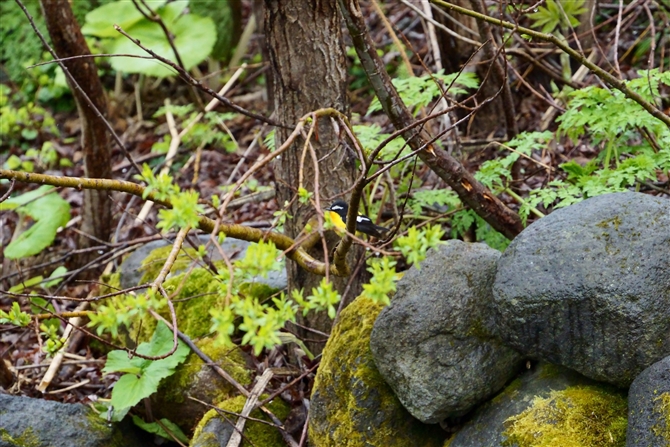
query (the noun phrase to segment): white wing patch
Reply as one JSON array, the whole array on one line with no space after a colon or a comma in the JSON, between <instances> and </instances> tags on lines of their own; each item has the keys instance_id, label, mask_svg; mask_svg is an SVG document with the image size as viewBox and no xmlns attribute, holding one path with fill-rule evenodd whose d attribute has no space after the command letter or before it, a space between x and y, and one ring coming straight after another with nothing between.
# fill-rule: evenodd
<instances>
[{"instance_id":1,"label":"white wing patch","mask_svg":"<svg viewBox=\"0 0 670 447\"><path fill-rule=\"evenodd\" d=\"M360 215L355 219L357 219L357 223L371 223L371 220L368 218L364 216L360 216Z\"/></svg>"}]
</instances>

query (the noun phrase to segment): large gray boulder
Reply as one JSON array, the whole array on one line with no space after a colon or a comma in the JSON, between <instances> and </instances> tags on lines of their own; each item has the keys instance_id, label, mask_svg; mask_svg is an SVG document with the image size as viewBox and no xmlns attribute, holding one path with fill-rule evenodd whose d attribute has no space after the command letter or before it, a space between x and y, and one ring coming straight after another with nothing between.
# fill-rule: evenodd
<instances>
[{"instance_id":1,"label":"large gray boulder","mask_svg":"<svg viewBox=\"0 0 670 447\"><path fill-rule=\"evenodd\" d=\"M142 447L148 445L152 437L140 430L127 420L120 423L108 423L87 406L80 404L67 404L40 399L0 394L0 446L65 447L104 447L121 445L129 447Z\"/></svg>"},{"instance_id":2,"label":"large gray boulder","mask_svg":"<svg viewBox=\"0 0 670 447\"><path fill-rule=\"evenodd\" d=\"M670 353L670 200L637 193L615 193L596 197L554 212L531 225L514 240L499 260L493 293L499 333L509 346L531 357L566 366L596 380L627 387L642 370Z\"/></svg>"},{"instance_id":3,"label":"large gray boulder","mask_svg":"<svg viewBox=\"0 0 670 447\"><path fill-rule=\"evenodd\" d=\"M445 445L452 447L493 447L550 446L554 447L573 446L589 447L624 446L626 434L626 404L625 393L607 385L599 384L575 372L560 366L541 362L510 383L502 392L475 411L472 417Z\"/></svg>"},{"instance_id":4,"label":"large gray boulder","mask_svg":"<svg viewBox=\"0 0 670 447\"><path fill-rule=\"evenodd\" d=\"M495 273L495 264L501 253L483 244L470 244L454 240L430 252L419 269L412 267L398 283L397 292L390 305L381 312L374 325L370 345L377 368L403 404L414 417L426 423L436 423L448 417L463 415L501 389L507 381L517 373L522 359L518 353L502 345L493 335L493 315L491 309L491 289Z\"/></svg>"},{"instance_id":5,"label":"large gray boulder","mask_svg":"<svg viewBox=\"0 0 670 447\"><path fill-rule=\"evenodd\" d=\"M670 355L643 371L633 382L629 390L628 401L628 412L627 447L670 447Z\"/></svg>"}]
</instances>

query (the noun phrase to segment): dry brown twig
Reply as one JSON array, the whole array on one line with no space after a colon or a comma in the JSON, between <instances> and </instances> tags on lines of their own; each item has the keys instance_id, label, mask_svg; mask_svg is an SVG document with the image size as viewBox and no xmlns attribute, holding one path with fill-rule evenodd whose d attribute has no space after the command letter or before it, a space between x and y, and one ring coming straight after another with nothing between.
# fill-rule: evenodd
<instances>
[{"instance_id":1,"label":"dry brown twig","mask_svg":"<svg viewBox=\"0 0 670 447\"><path fill-rule=\"evenodd\" d=\"M72 177L59 177L42 174L36 174L0 169L0 178L14 179L28 183L48 184L58 186L126 192L142 197L145 190L143 186L135 183L117 180L101 179L92 179ZM266 232L259 229L241 225L221 223L220 219L216 222L204 216L199 216L198 227L205 232L217 234L221 231L231 237L251 242L257 242L263 240L271 240L279 250L284 250L294 245L294 240L283 234L275 232ZM297 247L286 255L303 268L315 274L325 275L325 264L313 258L306 251ZM159 199L151 192L146 198L169 208L173 205L168 201ZM336 276L344 276L331 264L330 273ZM95 263L100 261L91 261Z\"/></svg>"}]
</instances>

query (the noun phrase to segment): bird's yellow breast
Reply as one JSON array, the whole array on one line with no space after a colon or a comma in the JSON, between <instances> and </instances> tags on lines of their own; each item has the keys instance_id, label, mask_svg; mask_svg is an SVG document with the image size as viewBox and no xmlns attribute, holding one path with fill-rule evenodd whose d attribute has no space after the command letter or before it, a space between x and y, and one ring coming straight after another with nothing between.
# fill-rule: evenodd
<instances>
[{"instance_id":1,"label":"bird's yellow breast","mask_svg":"<svg viewBox=\"0 0 670 447\"><path fill-rule=\"evenodd\" d=\"M342 229L346 229L346 224L342 218L337 212L333 211L329 211L329 216L332 223L338 228Z\"/></svg>"}]
</instances>

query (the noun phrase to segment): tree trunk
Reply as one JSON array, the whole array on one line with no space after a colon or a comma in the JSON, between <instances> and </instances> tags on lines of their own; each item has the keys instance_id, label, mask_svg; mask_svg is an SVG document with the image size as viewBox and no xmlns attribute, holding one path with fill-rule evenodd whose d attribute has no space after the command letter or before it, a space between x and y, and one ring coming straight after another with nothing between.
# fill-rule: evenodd
<instances>
[{"instance_id":1,"label":"tree trunk","mask_svg":"<svg viewBox=\"0 0 670 447\"><path fill-rule=\"evenodd\" d=\"M277 121L292 128L302 116L317 109L331 107L345 114L349 111L346 89L346 62L341 33L341 19L336 2L331 0L265 0L265 30L274 81L273 96ZM349 188L355 183L355 156L340 145L338 132L329 119L321 119L311 142L318 158L319 191L315 191L315 169L308 153L303 168L304 188L320 195L324 207L329 199ZM295 238L314 214L313 206L300 204L296 197L304 140L299 138L274 166L278 202L281 207L286 201L291 202L289 212L292 218L286 222L285 232ZM323 278L303 271L293 263L287 262L289 290L303 289L307 297ZM332 322L324 313L308 315L304 325L329 333ZM283 143L290 133L290 129L276 128L276 146ZM337 290L341 293L345 290L348 278L331 278ZM319 242L312 253L323 259L323 246ZM350 266L356 257L362 252L352 248L349 258ZM360 290L360 284L354 284L348 296L356 296ZM324 346L311 344L318 352ZM335 245L331 242L328 247L331 253Z\"/></svg>"},{"instance_id":2,"label":"tree trunk","mask_svg":"<svg viewBox=\"0 0 670 447\"><path fill-rule=\"evenodd\" d=\"M85 176L91 178L111 178L111 167L109 143L106 128L96 112L88 105L79 91L75 89L68 78L68 83L75 99L81 123ZM60 58L91 54L73 14L68 0L41 0L44 16L54 49ZM111 201L107 192L85 189L82 213L82 232L103 241L108 241L112 227ZM63 62L79 85L103 116L107 113L107 105L101 82L97 73L97 68L92 58L81 58ZM89 237L81 236L79 242L79 249L100 244ZM78 266L92 258L88 256L74 261Z\"/></svg>"}]
</instances>

